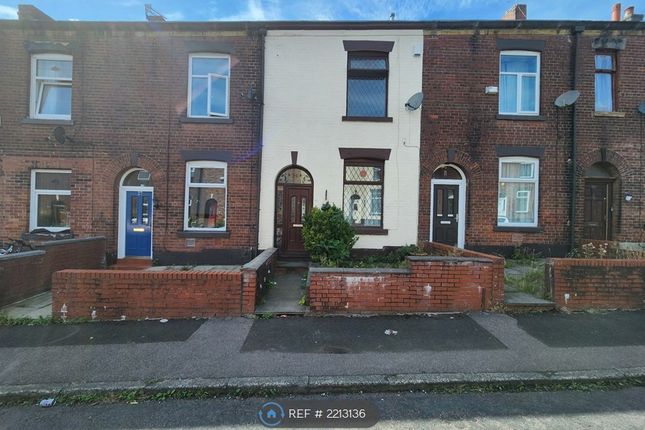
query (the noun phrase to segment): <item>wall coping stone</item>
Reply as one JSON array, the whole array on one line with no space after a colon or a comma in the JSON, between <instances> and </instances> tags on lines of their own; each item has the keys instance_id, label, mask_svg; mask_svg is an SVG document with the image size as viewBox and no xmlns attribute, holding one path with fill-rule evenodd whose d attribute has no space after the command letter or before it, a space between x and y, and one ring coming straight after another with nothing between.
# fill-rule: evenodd
<instances>
[{"instance_id":1,"label":"wall coping stone","mask_svg":"<svg viewBox=\"0 0 645 430\"><path fill-rule=\"evenodd\" d=\"M492 263L493 259L489 258L477 257L469 257L447 256L407 256L406 259L417 262L467 262L488 263Z\"/></svg>"},{"instance_id":2,"label":"wall coping stone","mask_svg":"<svg viewBox=\"0 0 645 430\"><path fill-rule=\"evenodd\" d=\"M257 270L271 258L277 252L277 248L268 248L253 259L247 263L243 265L241 269L242 271Z\"/></svg>"},{"instance_id":3,"label":"wall coping stone","mask_svg":"<svg viewBox=\"0 0 645 430\"><path fill-rule=\"evenodd\" d=\"M56 240L52 240L40 243L34 246L38 248L43 248L61 245L75 243L84 242L88 242L102 240L107 239L103 236L93 236L95 237L75 238Z\"/></svg>"},{"instance_id":4,"label":"wall coping stone","mask_svg":"<svg viewBox=\"0 0 645 430\"><path fill-rule=\"evenodd\" d=\"M8 254L0 255L0 262L17 259L44 255L47 253L43 250L31 250L33 251L28 251Z\"/></svg>"},{"instance_id":5,"label":"wall coping stone","mask_svg":"<svg viewBox=\"0 0 645 430\"><path fill-rule=\"evenodd\" d=\"M310 267L309 272L310 273L366 273L378 275L379 274L408 274L412 273L410 269L400 268L401 269L395 268L344 268L322 267Z\"/></svg>"}]
</instances>

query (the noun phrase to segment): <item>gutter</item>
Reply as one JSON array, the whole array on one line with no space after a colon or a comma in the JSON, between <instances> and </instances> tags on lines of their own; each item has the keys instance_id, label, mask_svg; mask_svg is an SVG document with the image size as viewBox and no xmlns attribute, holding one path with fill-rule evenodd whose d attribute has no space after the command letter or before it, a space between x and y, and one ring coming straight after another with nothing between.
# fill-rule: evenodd
<instances>
[{"instance_id":1,"label":"gutter","mask_svg":"<svg viewBox=\"0 0 645 430\"><path fill-rule=\"evenodd\" d=\"M570 212L570 226L569 249L571 252L575 247L575 231L577 211L576 209L577 191L577 110L577 102L572 105L573 112L572 131L572 145L571 152L572 168L571 189ZM575 41L575 46L573 60L573 90L577 89L579 70L579 63L578 58L579 54L580 34L586 29L582 24L574 27Z\"/></svg>"}]
</instances>

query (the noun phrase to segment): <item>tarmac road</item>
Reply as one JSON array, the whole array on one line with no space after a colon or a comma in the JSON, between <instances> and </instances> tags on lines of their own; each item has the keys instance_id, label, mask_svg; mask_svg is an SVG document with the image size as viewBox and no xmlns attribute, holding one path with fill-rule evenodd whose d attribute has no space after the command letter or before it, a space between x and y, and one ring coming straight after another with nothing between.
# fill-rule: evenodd
<instances>
[{"instance_id":1,"label":"tarmac road","mask_svg":"<svg viewBox=\"0 0 645 430\"><path fill-rule=\"evenodd\" d=\"M340 395L294 396L289 399L338 400L359 399L372 401L380 411L381 417L374 429L528 429L540 428L545 429L645 429L645 387L633 387L616 391L576 392L572 391L474 394L449 395L445 394L403 393ZM238 399L218 398L205 400L169 400L158 402L144 402L134 405L124 403L114 404L71 406L55 406L47 409L34 406L0 408L0 429L208 429L268 428L260 424L257 414L260 407L266 399L258 398ZM280 403L284 398L271 399Z\"/></svg>"}]
</instances>

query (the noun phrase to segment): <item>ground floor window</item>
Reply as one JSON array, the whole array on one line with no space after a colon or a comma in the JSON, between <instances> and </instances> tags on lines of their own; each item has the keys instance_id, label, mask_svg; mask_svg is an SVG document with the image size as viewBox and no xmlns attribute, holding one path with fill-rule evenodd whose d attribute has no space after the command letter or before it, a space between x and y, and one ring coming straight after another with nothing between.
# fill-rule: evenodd
<instances>
[{"instance_id":1,"label":"ground floor window","mask_svg":"<svg viewBox=\"0 0 645 430\"><path fill-rule=\"evenodd\" d=\"M538 219L539 160L535 158L519 157L506 157L500 158L499 167L498 210L498 226L506 226L536 227Z\"/></svg>"},{"instance_id":2,"label":"ground floor window","mask_svg":"<svg viewBox=\"0 0 645 430\"><path fill-rule=\"evenodd\" d=\"M383 212L383 192L384 162L379 160L358 160L346 159L344 167L344 211L346 219L355 227L365 227L382 228L383 224L382 216Z\"/></svg>"},{"instance_id":3,"label":"ground floor window","mask_svg":"<svg viewBox=\"0 0 645 430\"><path fill-rule=\"evenodd\" d=\"M70 225L69 221L71 190L70 183L71 171L67 170L50 170L40 169L31 171L31 177L30 230L42 228L52 231L59 231L68 229Z\"/></svg>"},{"instance_id":4,"label":"ground floor window","mask_svg":"<svg viewBox=\"0 0 645 430\"><path fill-rule=\"evenodd\" d=\"M189 230L205 230L222 231L226 229L227 171L227 163L216 161L193 161L186 164L185 216L184 229Z\"/></svg>"}]
</instances>

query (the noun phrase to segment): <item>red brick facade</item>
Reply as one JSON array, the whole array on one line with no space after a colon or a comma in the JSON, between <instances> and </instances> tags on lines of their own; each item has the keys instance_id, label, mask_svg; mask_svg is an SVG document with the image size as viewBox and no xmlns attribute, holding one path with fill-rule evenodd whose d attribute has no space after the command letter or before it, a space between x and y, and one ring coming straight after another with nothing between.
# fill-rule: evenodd
<instances>
[{"instance_id":1,"label":"red brick facade","mask_svg":"<svg viewBox=\"0 0 645 430\"><path fill-rule=\"evenodd\" d=\"M254 256L256 246L257 178L260 105L245 97L250 86L261 95L261 34L242 25L184 25L179 32L173 24L121 23L83 23L4 21L0 24L0 89L2 128L0 136L0 187L5 213L10 214L0 226L0 237L16 237L29 230L30 171L35 168L71 169L71 230L78 236L105 235L109 254L116 254L119 184L124 173L135 166L148 170L154 187L153 258L189 262L198 257L208 256L222 260L246 261ZM47 140L56 124L49 121L25 121L29 116L31 60L25 44L33 42L68 42L65 53L73 56L72 123L61 123L72 140L61 145ZM227 233L202 236L183 233L186 160L182 158L181 150L222 150L228 159ZM227 52L231 55L230 120L217 123L186 122L189 53L196 52Z\"/></svg>"},{"instance_id":2,"label":"red brick facade","mask_svg":"<svg viewBox=\"0 0 645 430\"><path fill-rule=\"evenodd\" d=\"M551 291L553 299L558 307L574 310L595 309L645 309L645 260L585 259L549 259L545 268L547 285Z\"/></svg>"},{"instance_id":3,"label":"red brick facade","mask_svg":"<svg viewBox=\"0 0 645 430\"><path fill-rule=\"evenodd\" d=\"M431 221L431 177L438 165L452 163L465 171L467 183L465 247L506 253L519 245L533 247L547 255L562 254L569 248L573 109L569 107L558 111L554 105L555 98L573 87L573 59L576 47L573 22L566 28L557 29L536 23L532 31L529 21L519 29L469 29L425 31L423 91L425 96L422 118L419 240L427 240L430 235ZM643 192L643 142L638 129L643 119L636 108L645 98L645 90L641 84L645 51L645 37L641 31L611 31L602 33L594 28L581 33L578 49L578 89L581 95L576 105L577 159L577 188L576 241L582 239L585 170L594 163L604 161L611 163L619 172L614 193L614 240L644 242ZM534 229L501 229L497 227L498 157L496 150L497 145L519 148L536 147L544 151L540 161L538 227ZM544 45L541 55L540 78L540 117L536 120L498 119L498 94L485 94L486 86L499 86L500 40L542 41ZM593 40L602 36L626 38L625 49L617 51L617 114L600 116L594 114L594 57ZM628 202L623 198L626 192L634 197Z\"/></svg>"},{"instance_id":4,"label":"red brick facade","mask_svg":"<svg viewBox=\"0 0 645 430\"><path fill-rule=\"evenodd\" d=\"M54 272L67 268L86 269L98 269L104 265L105 255L105 238L89 238L77 240L65 240L50 242L38 247L35 251L7 255L0 258L0 307L48 290L51 286L51 279Z\"/></svg>"},{"instance_id":5,"label":"red brick facade","mask_svg":"<svg viewBox=\"0 0 645 430\"><path fill-rule=\"evenodd\" d=\"M309 272L309 301L311 313L345 313L349 314L368 313L474 311L487 310L503 302L504 259L437 244L429 244L426 248L435 254L441 254L445 256L417 257L408 257L410 269L357 269L311 268Z\"/></svg>"}]
</instances>

